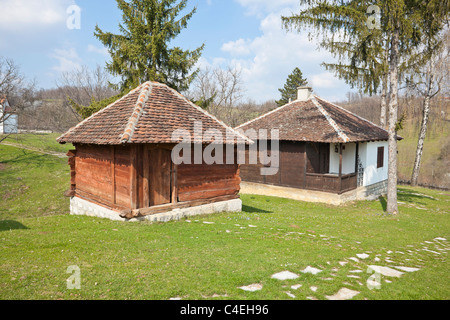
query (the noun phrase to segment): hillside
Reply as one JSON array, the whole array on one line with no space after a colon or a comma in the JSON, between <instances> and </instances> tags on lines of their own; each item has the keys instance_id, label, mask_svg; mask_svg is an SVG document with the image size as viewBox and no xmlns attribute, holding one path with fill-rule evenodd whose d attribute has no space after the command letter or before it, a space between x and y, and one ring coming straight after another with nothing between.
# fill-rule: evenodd
<instances>
[{"instance_id":1,"label":"hillside","mask_svg":"<svg viewBox=\"0 0 450 320\"><path fill-rule=\"evenodd\" d=\"M437 97L432 103L428 130L425 142L419 179L419 185L426 186L450 189L450 128L449 124L450 120L450 102L448 98ZM422 116L421 105L421 99L417 98L401 98L399 102L399 117L404 115L403 129L398 132L404 139L398 143L399 152L398 175L400 181L406 182L410 181L412 172ZM347 109L379 125L380 106L378 97L358 97L346 102L339 102L338 104Z\"/></svg>"}]
</instances>

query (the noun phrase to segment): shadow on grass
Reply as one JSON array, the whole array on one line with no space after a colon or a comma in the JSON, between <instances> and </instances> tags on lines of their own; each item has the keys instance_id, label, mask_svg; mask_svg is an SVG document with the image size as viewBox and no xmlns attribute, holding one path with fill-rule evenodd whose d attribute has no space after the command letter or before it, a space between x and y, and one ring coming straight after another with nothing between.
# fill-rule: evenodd
<instances>
[{"instance_id":1,"label":"shadow on grass","mask_svg":"<svg viewBox=\"0 0 450 320\"><path fill-rule=\"evenodd\" d=\"M387 208L387 202L385 197L384 196L380 196L378 199L381 205L384 212L386 212Z\"/></svg>"},{"instance_id":2,"label":"shadow on grass","mask_svg":"<svg viewBox=\"0 0 450 320\"><path fill-rule=\"evenodd\" d=\"M245 205L243 203L242 208L242 212L251 213L272 213L272 211L268 211L258 208L256 208L251 206Z\"/></svg>"},{"instance_id":3,"label":"shadow on grass","mask_svg":"<svg viewBox=\"0 0 450 320\"><path fill-rule=\"evenodd\" d=\"M5 231L9 231L19 229L30 229L21 223L13 220L0 220L0 232Z\"/></svg>"},{"instance_id":4,"label":"shadow on grass","mask_svg":"<svg viewBox=\"0 0 450 320\"><path fill-rule=\"evenodd\" d=\"M409 190L408 189L398 188L398 190L397 197L398 201L407 202L409 203L425 205L425 203L418 200L420 200L424 199L436 201L437 199L430 197L426 195L421 195L420 193ZM384 212L386 212L387 208L387 201L385 196L380 196L378 199L381 205Z\"/></svg>"},{"instance_id":5,"label":"shadow on grass","mask_svg":"<svg viewBox=\"0 0 450 320\"><path fill-rule=\"evenodd\" d=\"M422 195L418 192L402 188L398 188L398 200L400 201L413 203L418 204L426 204L418 200L432 200L434 201L438 199L436 199L426 195Z\"/></svg>"}]
</instances>

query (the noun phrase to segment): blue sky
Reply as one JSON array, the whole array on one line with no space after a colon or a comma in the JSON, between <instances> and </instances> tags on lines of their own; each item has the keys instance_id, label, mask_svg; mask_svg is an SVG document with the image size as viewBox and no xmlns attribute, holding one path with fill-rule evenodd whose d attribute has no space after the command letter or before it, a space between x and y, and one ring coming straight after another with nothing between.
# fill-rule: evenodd
<instances>
[{"instance_id":1,"label":"blue sky","mask_svg":"<svg viewBox=\"0 0 450 320\"><path fill-rule=\"evenodd\" d=\"M335 101L345 99L345 94L351 90L345 83L326 72L320 63L334 61L327 52L317 50L315 42L309 41L306 33L293 33L282 29L280 17L299 10L298 0L190 0L187 9L197 6L196 13L174 43L185 49L193 49L205 43L205 49L198 64L199 68L231 65L241 69L246 98L259 102L271 99L279 99L278 88L282 87L287 77L295 67L299 67L317 94L329 100ZM96 23L105 31L117 32L122 17L115 0L0 0L0 55L14 59L21 67L22 72L30 79L35 79L40 88L53 88L61 73L85 65L93 69L97 64L104 66L109 57L106 50L93 34ZM72 4L81 8L79 29L69 29L66 24L72 13L66 11Z\"/></svg>"}]
</instances>

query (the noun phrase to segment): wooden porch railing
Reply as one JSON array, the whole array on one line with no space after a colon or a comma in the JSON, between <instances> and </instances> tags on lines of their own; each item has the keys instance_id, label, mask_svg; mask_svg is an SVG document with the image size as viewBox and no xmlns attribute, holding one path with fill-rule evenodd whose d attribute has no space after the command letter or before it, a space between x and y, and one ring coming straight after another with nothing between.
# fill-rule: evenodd
<instances>
[{"instance_id":1,"label":"wooden porch railing","mask_svg":"<svg viewBox=\"0 0 450 320\"><path fill-rule=\"evenodd\" d=\"M339 175L333 174L324 174L306 173L306 179L305 188L311 190L330 192L337 193L343 193L357 188L357 177L356 173L342 175L340 180Z\"/></svg>"}]
</instances>

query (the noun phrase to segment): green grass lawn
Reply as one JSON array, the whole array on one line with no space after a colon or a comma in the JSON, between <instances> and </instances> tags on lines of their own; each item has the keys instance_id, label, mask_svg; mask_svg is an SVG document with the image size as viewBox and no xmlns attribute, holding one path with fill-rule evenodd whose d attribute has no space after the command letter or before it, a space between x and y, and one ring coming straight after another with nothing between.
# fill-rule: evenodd
<instances>
[{"instance_id":1,"label":"green grass lawn","mask_svg":"<svg viewBox=\"0 0 450 320\"><path fill-rule=\"evenodd\" d=\"M69 216L69 200L62 195L69 186L69 169L66 160L0 144L0 299L167 299L175 297L186 299L325 299L343 287L361 292L353 299L450 299L449 264L446 259L449 246L447 241L433 240L437 237L450 238L449 207L450 193L420 188L399 187L400 214L396 217L384 215L384 200L351 203L338 207L263 196L242 195L243 213L224 213L161 224L116 222L92 217ZM381 289L370 290L365 283L368 278L367 267L371 265L418 267L419 271L404 274L399 278L381 276ZM68 289L66 281L71 275L65 271L72 265L78 266L81 273L81 289ZM299 274L299 279L282 281L270 278L272 274L286 270ZM242 291L239 287L255 283L263 285L263 290L253 292ZM308 266L322 269L321 273L314 275L300 272ZM361 253L367 253L370 258L356 262L350 259ZM294 290L289 286L301 283L301 288ZM295 298L288 296L286 292L293 294ZM339 262L348 262L343 267Z\"/></svg>"},{"instance_id":2,"label":"green grass lawn","mask_svg":"<svg viewBox=\"0 0 450 320\"><path fill-rule=\"evenodd\" d=\"M68 150L73 149L73 146L70 144L60 144L56 142L56 139L62 134L58 133L53 133L49 134L13 134L8 137L4 142L21 145L25 147L29 147L38 149L45 152L54 152L67 153ZM0 139L2 136L0 134Z\"/></svg>"}]
</instances>

